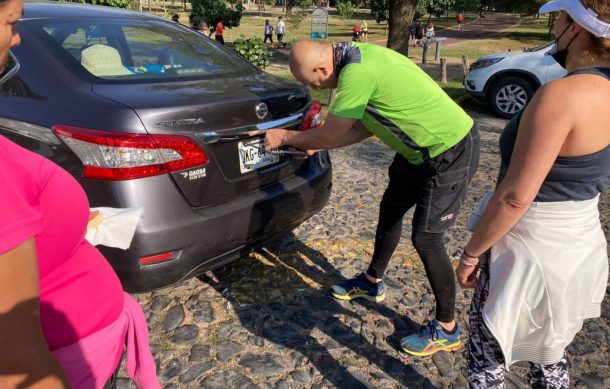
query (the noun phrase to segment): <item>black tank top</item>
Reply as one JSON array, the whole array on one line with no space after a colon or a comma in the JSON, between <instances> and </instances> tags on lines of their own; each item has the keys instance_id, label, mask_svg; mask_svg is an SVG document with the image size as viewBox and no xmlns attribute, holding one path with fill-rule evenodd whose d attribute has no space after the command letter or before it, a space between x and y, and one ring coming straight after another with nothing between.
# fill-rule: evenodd
<instances>
[{"instance_id":1,"label":"black tank top","mask_svg":"<svg viewBox=\"0 0 610 389\"><path fill-rule=\"evenodd\" d=\"M595 153L573 157L566 157L558 156L555 162L540 189L534 201L539 202L580 201L591 199L606 190L610 184L610 146ZM507 171L516 139L522 112L507 124L500 138L501 164L498 180L498 184L502 181ZM610 80L610 68L593 68L572 72L565 77L579 74L595 74Z\"/></svg>"}]
</instances>

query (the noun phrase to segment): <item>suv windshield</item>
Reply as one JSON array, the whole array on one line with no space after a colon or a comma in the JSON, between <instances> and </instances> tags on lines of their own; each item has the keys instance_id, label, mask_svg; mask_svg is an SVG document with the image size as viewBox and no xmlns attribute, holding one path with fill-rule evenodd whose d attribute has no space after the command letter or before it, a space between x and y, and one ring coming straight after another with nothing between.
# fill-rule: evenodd
<instances>
[{"instance_id":1,"label":"suv windshield","mask_svg":"<svg viewBox=\"0 0 610 389\"><path fill-rule=\"evenodd\" d=\"M49 42L47 46L55 56L68 57L75 66L79 66L95 77L110 80L138 80L142 79L161 80L172 80L206 76L217 76L251 71L252 67L245 61L228 53L203 35L176 23L149 19L97 19L73 20L47 19L31 21L25 27L35 35Z\"/></svg>"}]
</instances>

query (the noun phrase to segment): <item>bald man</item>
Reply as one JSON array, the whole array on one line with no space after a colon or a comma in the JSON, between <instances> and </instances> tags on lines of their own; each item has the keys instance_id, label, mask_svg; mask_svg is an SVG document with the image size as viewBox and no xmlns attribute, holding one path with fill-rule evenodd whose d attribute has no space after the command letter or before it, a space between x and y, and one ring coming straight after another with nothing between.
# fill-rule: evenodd
<instances>
[{"instance_id":1,"label":"bald man","mask_svg":"<svg viewBox=\"0 0 610 389\"><path fill-rule=\"evenodd\" d=\"M478 165L479 135L473 121L431 78L409 59L394 51L374 44L352 43L325 44L311 41L299 41L291 50L290 69L298 81L313 88L337 88L336 98L323 127L303 132L274 129L267 132L265 142L266 150L288 145L307 150L331 149L356 143L374 134L384 143L397 153L389 169L389 183L381 201L373 257L368 270L343 284L331 286L331 293L334 298L344 300L359 298L380 302L385 298L384 273L400 239L404 214L414 206L411 240L423 263L436 300L435 318L427 322L415 333L402 339L401 344L404 351L414 356L426 356L440 350L454 350L460 347L460 329L454 319L455 291L454 272L443 242L443 234L455 221L466 194L468 184Z\"/></svg>"}]
</instances>

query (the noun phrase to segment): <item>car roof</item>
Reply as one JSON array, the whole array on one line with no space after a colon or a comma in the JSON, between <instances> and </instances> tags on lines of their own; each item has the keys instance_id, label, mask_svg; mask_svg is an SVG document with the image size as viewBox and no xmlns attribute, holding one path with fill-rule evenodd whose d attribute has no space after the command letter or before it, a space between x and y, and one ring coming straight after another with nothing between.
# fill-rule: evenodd
<instances>
[{"instance_id":1,"label":"car roof","mask_svg":"<svg viewBox=\"0 0 610 389\"><path fill-rule=\"evenodd\" d=\"M58 17L65 18L93 18L138 18L165 19L147 14L113 7L83 4L59 2L54 1L52 2L26 1L24 4L24 15L22 20L45 18L54 18Z\"/></svg>"}]
</instances>

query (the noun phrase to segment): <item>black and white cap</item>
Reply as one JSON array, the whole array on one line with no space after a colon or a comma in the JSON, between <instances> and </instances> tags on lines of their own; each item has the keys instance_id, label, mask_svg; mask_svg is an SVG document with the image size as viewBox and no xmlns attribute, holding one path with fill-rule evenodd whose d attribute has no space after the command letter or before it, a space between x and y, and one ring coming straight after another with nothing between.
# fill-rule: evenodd
<instances>
[{"instance_id":1,"label":"black and white cap","mask_svg":"<svg viewBox=\"0 0 610 389\"><path fill-rule=\"evenodd\" d=\"M574 21L592 34L597 37L610 39L610 23L598 19L598 14L591 9L584 6L580 0L552 0L542 6L539 11L542 15L551 12L563 11L567 12Z\"/></svg>"}]
</instances>

